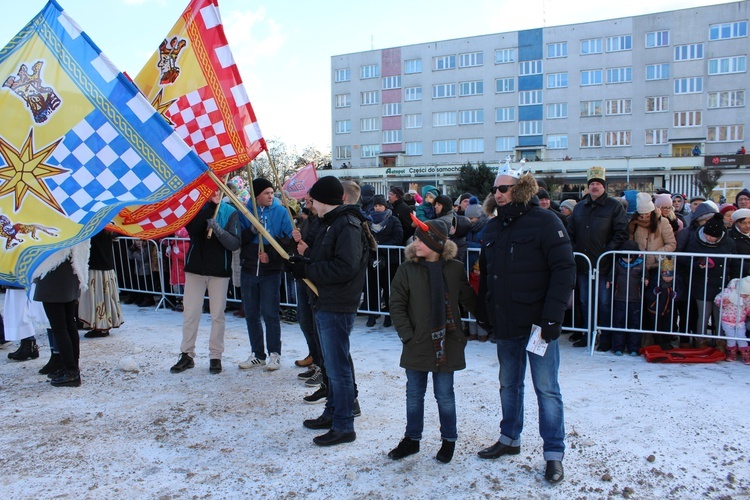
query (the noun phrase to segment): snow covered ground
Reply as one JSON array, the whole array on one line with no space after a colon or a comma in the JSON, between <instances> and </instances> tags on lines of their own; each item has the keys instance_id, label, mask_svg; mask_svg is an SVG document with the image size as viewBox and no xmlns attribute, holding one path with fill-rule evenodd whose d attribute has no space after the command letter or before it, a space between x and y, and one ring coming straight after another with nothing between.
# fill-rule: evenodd
<instances>
[{"instance_id":1,"label":"snow covered ground","mask_svg":"<svg viewBox=\"0 0 750 500\"><path fill-rule=\"evenodd\" d=\"M573 348L563 336L560 379L565 403L567 442L564 481L555 487L545 483L535 397L527 378L526 421L521 454L492 461L480 460L475 452L499 439L498 363L494 344L471 342L467 349L467 369L456 375L459 439L454 460L446 465L434 460L440 441L435 404L428 388L425 431L421 453L394 462L385 456L401 439L405 426L404 375L398 364L400 344L393 328L365 327L365 317L358 317L351 341L363 415L354 421L358 439L351 444L319 449L311 439L320 432L303 428L301 420L318 416L324 408L301 401L307 392L292 361L308 354L297 325L283 324L282 370L238 370L237 363L246 358L250 350L244 321L228 314L224 371L218 375L208 374L207 342L209 315L203 315L195 369L172 375L168 369L177 360L181 335L181 314L123 305L126 323L106 339L81 339L82 387L54 388L37 371L48 359L46 334L38 333L42 354L38 360L14 363L5 357L13 348L12 343L0 350L0 470L0 495L4 498L179 498L191 497L348 498L700 498L747 497L750 493L750 461L748 403L750 368L739 362L702 365L648 364L642 358L618 357ZM122 371L120 364L128 356L139 365L139 373Z\"/></svg>"}]
</instances>

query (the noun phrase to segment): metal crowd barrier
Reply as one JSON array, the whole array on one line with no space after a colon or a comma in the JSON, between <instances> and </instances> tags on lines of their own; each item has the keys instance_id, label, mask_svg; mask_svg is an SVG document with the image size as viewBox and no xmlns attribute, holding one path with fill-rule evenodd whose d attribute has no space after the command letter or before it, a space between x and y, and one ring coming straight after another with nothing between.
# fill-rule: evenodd
<instances>
[{"instance_id":1,"label":"metal crowd barrier","mask_svg":"<svg viewBox=\"0 0 750 500\"><path fill-rule=\"evenodd\" d=\"M617 258L627 255L639 255L644 257L643 276L637 289L632 289L627 280L624 292L626 304L635 295L635 303L641 314L636 318L637 328L627 326L631 318L629 308L625 308L624 325L613 326L615 315L614 308L615 286L610 286L605 295L595 294L593 313L593 327L589 333L589 348L593 355L597 337L601 338L604 331L636 332L642 335L648 334L666 336L671 343L677 335L679 343L689 343L690 339L723 340L731 339L748 341L747 337L730 337L722 334L721 319L724 309L723 303L717 306L713 303L717 293L707 291L709 279L713 284L717 279L719 293L724 290L732 279L750 275L750 256L732 254L674 253L635 251L609 251L599 257L589 290L593 289L599 277L606 282L615 283L615 267L606 261L614 263ZM677 296L652 301L654 288L669 284L662 277L662 267L666 264L666 259L671 260L673 267L672 289ZM658 264L650 274L646 267L647 256L655 256ZM659 310L655 311L653 321L647 308L651 306L665 307L664 314L661 320ZM697 297L693 297L698 282L706 284ZM600 301L607 297L609 304L600 308ZM603 273L602 268L609 268L609 272ZM721 268L720 274L711 270Z\"/></svg>"}]
</instances>

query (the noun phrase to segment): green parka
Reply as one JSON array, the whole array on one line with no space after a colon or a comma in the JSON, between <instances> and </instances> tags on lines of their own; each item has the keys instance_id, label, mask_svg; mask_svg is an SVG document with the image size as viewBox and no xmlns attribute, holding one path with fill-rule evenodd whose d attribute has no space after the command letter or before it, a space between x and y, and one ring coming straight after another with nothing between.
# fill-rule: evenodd
<instances>
[{"instance_id":1,"label":"green parka","mask_svg":"<svg viewBox=\"0 0 750 500\"><path fill-rule=\"evenodd\" d=\"M468 282L465 266L459 261L453 260L458 249L451 240L446 242L442 258L446 261L443 271L446 289L449 295L451 309L456 325L455 332L448 332L445 341L446 363L440 367L436 365L434 348L430 333L430 315L431 311L429 281L427 269L419 264L413 244L406 247L404 263L400 265L391 284L390 311L392 322L403 344L400 366L406 369L431 372L452 372L466 368L464 352L466 341L460 319L459 303L471 313L475 312L476 294Z\"/></svg>"}]
</instances>

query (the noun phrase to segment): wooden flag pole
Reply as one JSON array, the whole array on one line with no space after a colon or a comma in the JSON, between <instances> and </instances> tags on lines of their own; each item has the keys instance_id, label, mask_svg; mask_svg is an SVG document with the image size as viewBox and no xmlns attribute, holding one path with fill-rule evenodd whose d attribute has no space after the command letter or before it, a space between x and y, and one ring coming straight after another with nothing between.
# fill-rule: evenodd
<instances>
[{"instance_id":1,"label":"wooden flag pole","mask_svg":"<svg viewBox=\"0 0 750 500\"><path fill-rule=\"evenodd\" d=\"M227 186L221 182L214 172L209 169L207 172L209 176L219 187L235 206L251 223L258 231L260 235L266 238L273 248L279 253L282 258L289 260L289 255L283 247L278 243L258 220L250 212L245 206ZM305 277L304 281L316 295L319 295L317 287Z\"/></svg>"},{"instance_id":2,"label":"wooden flag pole","mask_svg":"<svg viewBox=\"0 0 750 500\"><path fill-rule=\"evenodd\" d=\"M296 229L296 225L290 209L288 199L283 189L278 173L277 169L268 149L265 150L267 155L270 165L274 173L275 178L277 187L281 193L282 201L287 210L288 215L291 221L292 227Z\"/></svg>"},{"instance_id":3,"label":"wooden flag pole","mask_svg":"<svg viewBox=\"0 0 750 500\"><path fill-rule=\"evenodd\" d=\"M253 208L253 212L256 219L258 219L258 215L256 195L254 191L253 184L253 177L249 162L246 167L248 178L250 197L252 201ZM263 238L259 236L259 250L262 254L265 252Z\"/></svg>"},{"instance_id":4,"label":"wooden flag pole","mask_svg":"<svg viewBox=\"0 0 750 500\"><path fill-rule=\"evenodd\" d=\"M217 205L214 214L213 218L215 219L217 216L220 208L221 202L221 200ZM207 239L210 239L212 236L212 232L214 231L210 227L207 233ZM223 183L226 184L229 174L226 174L224 177Z\"/></svg>"}]
</instances>

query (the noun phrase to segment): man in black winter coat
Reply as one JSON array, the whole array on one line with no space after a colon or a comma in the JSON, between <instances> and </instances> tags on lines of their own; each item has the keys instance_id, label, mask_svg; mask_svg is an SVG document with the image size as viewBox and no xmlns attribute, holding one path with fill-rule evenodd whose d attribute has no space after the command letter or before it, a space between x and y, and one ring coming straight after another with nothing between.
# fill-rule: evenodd
<instances>
[{"instance_id":1,"label":"man in black winter coat","mask_svg":"<svg viewBox=\"0 0 750 500\"><path fill-rule=\"evenodd\" d=\"M401 245L405 246L410 238L414 235L415 229L412 224L411 216L412 210L403 199L404 193L402 189L394 186L389 189L388 196L388 200L392 207L393 213L397 216L401 223L403 232Z\"/></svg>"},{"instance_id":2,"label":"man in black winter coat","mask_svg":"<svg viewBox=\"0 0 750 500\"><path fill-rule=\"evenodd\" d=\"M539 425L546 463L545 478L554 485L564 477L562 462L565 449L565 437L563 403L558 381L559 357L558 340L568 301L575 282L575 263L569 238L560 220L550 211L540 208L536 194L538 187L531 173L522 174L506 163L498 175L492 188L493 198L484 203L489 212L496 203L497 216L487 223L479 260L480 277L476 319L480 325L494 330L500 369L499 373L502 414L500 439L493 445L479 452L480 458L491 459L520 453L521 434L523 427L524 385L527 357L539 406ZM546 351L541 354L527 352L526 348L535 325L541 327L541 337L546 343Z\"/></svg>"}]
</instances>

